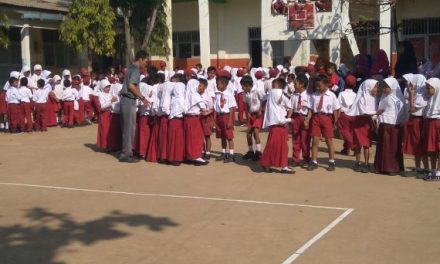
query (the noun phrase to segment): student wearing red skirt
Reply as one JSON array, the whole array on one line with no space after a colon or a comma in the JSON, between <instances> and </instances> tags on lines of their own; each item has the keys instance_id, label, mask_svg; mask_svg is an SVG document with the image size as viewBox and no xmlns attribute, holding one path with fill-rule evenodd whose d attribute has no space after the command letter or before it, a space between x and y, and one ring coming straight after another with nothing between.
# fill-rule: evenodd
<instances>
[{"instance_id":1,"label":"student wearing red skirt","mask_svg":"<svg viewBox=\"0 0 440 264\"><path fill-rule=\"evenodd\" d=\"M247 139L248 147L248 151L243 157L244 160L253 159L251 160L257 161L261 158L262 154L261 146L260 133L260 129L262 128L263 120L263 110L264 104L266 100L266 92L262 89L258 89L258 87L254 85L252 77L246 76L241 79L241 85L244 92L244 100L246 104L247 115L248 117ZM254 153L253 141L253 137L255 140L255 151Z\"/></svg>"},{"instance_id":2,"label":"student wearing red skirt","mask_svg":"<svg viewBox=\"0 0 440 264\"><path fill-rule=\"evenodd\" d=\"M355 99L356 95L353 91L353 89L356 85L356 77L353 75L348 75L345 79L345 90L339 93L338 98L339 102L341 106L341 113L337 124L338 128L343 140L344 140L343 149L340 153L344 155L349 155L350 151L354 149L353 134L353 124L354 118L346 114L348 110L352 105Z\"/></svg>"},{"instance_id":3,"label":"student wearing red skirt","mask_svg":"<svg viewBox=\"0 0 440 264\"><path fill-rule=\"evenodd\" d=\"M197 81L188 82L186 91L184 125L185 145L185 159L192 162L194 165L199 166L208 164L209 163L202 158L202 154L204 146L204 135L200 119L200 115L209 115L210 113L205 104L202 95L205 91L208 84L206 79L200 79Z\"/></svg>"},{"instance_id":4,"label":"student wearing red skirt","mask_svg":"<svg viewBox=\"0 0 440 264\"><path fill-rule=\"evenodd\" d=\"M293 81L294 85L294 90L291 97L292 115L292 122L291 126L292 136L292 153L294 166L300 166L303 168L307 168L310 161L310 149L311 137L309 132L308 121L308 110L310 106L309 101L309 96L307 93L306 88L308 85L308 78L303 74L299 74L295 80Z\"/></svg>"},{"instance_id":5,"label":"student wearing red skirt","mask_svg":"<svg viewBox=\"0 0 440 264\"><path fill-rule=\"evenodd\" d=\"M185 107L185 90L186 88L184 82L176 82L171 93L170 108L169 121L167 129L167 155L166 159L171 165L176 166L180 166L184 160L185 150L185 142L183 122L183 118Z\"/></svg>"},{"instance_id":6,"label":"student wearing red skirt","mask_svg":"<svg viewBox=\"0 0 440 264\"><path fill-rule=\"evenodd\" d=\"M406 109L404 103L404 98L397 80L392 77L384 79L383 86L383 94L378 107L378 122L379 120L378 136L375 159L374 164L376 172L392 176L394 176L404 171L403 155L402 150L402 134L401 125L405 121Z\"/></svg>"},{"instance_id":7,"label":"student wearing red skirt","mask_svg":"<svg viewBox=\"0 0 440 264\"><path fill-rule=\"evenodd\" d=\"M403 153L405 154L414 156L415 160L415 167L413 171L405 173L404 176L410 177L415 176L420 177L424 176L425 172L429 167L426 152L423 147L423 138L422 136L424 123L423 116L424 109L427 105L426 82L426 78L420 74L406 74L402 76L406 87L404 95L408 106L410 115L408 121L404 123L403 132ZM423 162L424 169L421 168L421 163Z\"/></svg>"},{"instance_id":8,"label":"student wearing red skirt","mask_svg":"<svg viewBox=\"0 0 440 264\"><path fill-rule=\"evenodd\" d=\"M18 90L20 94L20 104L21 110L20 123L21 131L32 132L33 128L33 118L32 120L33 113L33 109L31 101L33 95L31 91L27 86L28 86L28 78L24 77L20 79L20 87Z\"/></svg>"},{"instance_id":9,"label":"student wearing red skirt","mask_svg":"<svg viewBox=\"0 0 440 264\"><path fill-rule=\"evenodd\" d=\"M376 97L378 92L378 81L371 79L366 79L360 86L356 95L356 97L352 105L345 113L349 116L353 118L353 143L355 147L355 155L356 161L353 169L357 172L367 173L370 172L370 167L369 163L370 157L370 149L372 145L372 139L373 133L376 127L373 117L376 118L377 110L377 101ZM363 148L363 163L361 160L361 154Z\"/></svg>"},{"instance_id":10,"label":"student wearing red skirt","mask_svg":"<svg viewBox=\"0 0 440 264\"><path fill-rule=\"evenodd\" d=\"M315 77L315 88L318 90L310 96L310 107L308 116L310 119L310 134L312 137L312 160L307 169L307 170L312 171L318 168L317 157L319 144L322 135L325 139L328 148L329 160L327 171L335 171L335 161L334 157L335 153L333 140L334 136L334 129L339 118L340 106L339 102L335 94L328 89L329 81L328 76L322 74Z\"/></svg>"},{"instance_id":11,"label":"student wearing red skirt","mask_svg":"<svg viewBox=\"0 0 440 264\"><path fill-rule=\"evenodd\" d=\"M134 144L135 143L134 151L141 159L145 159L147 152L148 145L150 138L150 120L151 107L154 103L153 96L154 85L150 85L156 79L154 76L150 76L149 80L150 84L147 84L146 78L142 79L139 86L140 92L146 99L149 104L145 105L140 101L138 107L137 119Z\"/></svg>"},{"instance_id":12,"label":"student wearing red skirt","mask_svg":"<svg viewBox=\"0 0 440 264\"><path fill-rule=\"evenodd\" d=\"M15 76L11 76L8 81L8 90L7 88L5 99L8 105L8 113L7 113L9 125L9 129L10 133L19 133L20 131L20 126L19 128L21 115L20 100L20 94L18 90L19 83L18 76L18 74L15 78Z\"/></svg>"},{"instance_id":13,"label":"student wearing red skirt","mask_svg":"<svg viewBox=\"0 0 440 264\"><path fill-rule=\"evenodd\" d=\"M424 135L425 141L425 146L424 150L430 155L432 171L424 180L433 181L440 181L440 114L440 79L436 78L430 78L426 83L426 91L428 98L428 103L425 110L425 114L426 122L425 127L426 127Z\"/></svg>"},{"instance_id":14,"label":"student wearing red skirt","mask_svg":"<svg viewBox=\"0 0 440 264\"><path fill-rule=\"evenodd\" d=\"M288 167L288 128L287 124L292 120L287 116L290 116L290 101L283 93L284 88L286 87L285 79L279 78L273 81L273 85L269 92L265 108L263 128L269 128L269 134L264 151L260 160L260 164L265 172L271 172L273 167L281 168L281 173L294 173L294 170Z\"/></svg>"},{"instance_id":15,"label":"student wearing red skirt","mask_svg":"<svg viewBox=\"0 0 440 264\"><path fill-rule=\"evenodd\" d=\"M168 155L167 151L168 149L168 129L170 109L171 94L177 81L185 78L182 76L178 77L174 76L171 81L158 84L158 94L159 104L158 109L157 120L159 128L157 136L157 157L159 163L166 163Z\"/></svg>"},{"instance_id":16,"label":"student wearing red skirt","mask_svg":"<svg viewBox=\"0 0 440 264\"><path fill-rule=\"evenodd\" d=\"M5 125L7 112L6 92L5 88L7 88L9 85L8 81L4 86L4 87L0 87L0 130L1 130L5 129Z\"/></svg>"},{"instance_id":17,"label":"student wearing red skirt","mask_svg":"<svg viewBox=\"0 0 440 264\"><path fill-rule=\"evenodd\" d=\"M116 102L117 98L110 93L111 85L107 80L103 80L101 83L102 90L99 94L99 101L101 106L101 110L99 114L98 130L97 141L97 147L98 147L104 150L109 150L108 143L108 137L110 129L111 116L111 112L112 104Z\"/></svg>"}]
</instances>

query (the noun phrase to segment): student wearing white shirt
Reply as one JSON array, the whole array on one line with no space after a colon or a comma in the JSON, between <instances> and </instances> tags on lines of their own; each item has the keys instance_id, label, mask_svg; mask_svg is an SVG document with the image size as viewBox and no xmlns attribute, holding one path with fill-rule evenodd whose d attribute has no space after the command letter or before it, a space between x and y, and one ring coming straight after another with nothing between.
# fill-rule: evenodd
<instances>
[{"instance_id":1,"label":"student wearing white shirt","mask_svg":"<svg viewBox=\"0 0 440 264\"><path fill-rule=\"evenodd\" d=\"M310 122L310 133L312 137L312 160L307 169L310 171L314 170L318 168L317 158L319 145L321 136L325 138L328 149L329 159L329 165L327 169L329 171L335 171L335 162L334 157L335 153L333 140L334 136L334 128L339 116L340 105L335 94L328 89L329 80L327 75L320 74L314 79L317 92L310 95L310 107L308 116L311 117Z\"/></svg>"},{"instance_id":2,"label":"student wearing white shirt","mask_svg":"<svg viewBox=\"0 0 440 264\"><path fill-rule=\"evenodd\" d=\"M26 131L27 132L32 132L33 128L33 123L32 116L33 114L31 101L33 94L32 96L32 91L27 87L28 85L28 78L24 77L20 79L20 88L18 89L20 94L20 104L22 115L21 113L20 123L21 129Z\"/></svg>"},{"instance_id":3,"label":"student wearing white shirt","mask_svg":"<svg viewBox=\"0 0 440 264\"><path fill-rule=\"evenodd\" d=\"M237 70L236 76L234 81L235 89L235 96L237 104L238 112L238 121L240 126L244 126L244 118L245 110L244 93L240 82L243 77L245 73L245 72L242 68L238 69Z\"/></svg>"},{"instance_id":4,"label":"student wearing white shirt","mask_svg":"<svg viewBox=\"0 0 440 264\"><path fill-rule=\"evenodd\" d=\"M291 121L290 117L291 113L290 104L289 100L283 93L284 88L286 87L285 79L279 78L273 81L273 85L268 95L264 117L263 128L269 128L269 134L264 151L260 160L260 164L265 172L271 172L271 167L275 167L282 168L281 173L295 173L292 169L288 167L288 125Z\"/></svg>"},{"instance_id":5,"label":"student wearing white shirt","mask_svg":"<svg viewBox=\"0 0 440 264\"><path fill-rule=\"evenodd\" d=\"M84 103L84 107L85 119L88 124L90 124L94 117L94 113L91 99L91 95L95 92L94 91L90 86L90 78L89 76L85 76L82 81L82 86L81 90L82 92L81 97Z\"/></svg>"},{"instance_id":6,"label":"student wearing white shirt","mask_svg":"<svg viewBox=\"0 0 440 264\"><path fill-rule=\"evenodd\" d=\"M38 89L34 91L33 97L32 99L34 103L35 109L35 120L34 124L35 128L36 131L40 130L41 131L47 131L47 105L49 93L51 90L45 88L45 80L40 78L37 82Z\"/></svg>"},{"instance_id":7,"label":"student wearing white shirt","mask_svg":"<svg viewBox=\"0 0 440 264\"><path fill-rule=\"evenodd\" d=\"M82 92L81 78L79 75L75 75L72 79L72 88L76 90L77 91L77 95L75 99L74 106L74 124L78 126L82 126L86 125L85 121L85 117L84 102L82 97L83 91Z\"/></svg>"},{"instance_id":8,"label":"student wearing white shirt","mask_svg":"<svg viewBox=\"0 0 440 264\"><path fill-rule=\"evenodd\" d=\"M107 146L109 152L116 152L121 150L122 146L122 133L120 115L120 103L121 99L120 92L123 87L116 83L116 84L111 85L110 93L114 99L111 105L111 118ZM124 81L124 75L119 75L120 82Z\"/></svg>"},{"instance_id":9,"label":"student wearing white shirt","mask_svg":"<svg viewBox=\"0 0 440 264\"><path fill-rule=\"evenodd\" d=\"M169 122L170 108L171 94L177 82L184 82L184 76L180 74L177 75L173 76L170 82L163 82L159 85L158 90L159 103L157 107L157 113L159 117L158 124L159 125L158 136L157 157L159 163L164 163L167 161L168 153L167 154L168 146L168 126Z\"/></svg>"},{"instance_id":10,"label":"student wearing white shirt","mask_svg":"<svg viewBox=\"0 0 440 264\"><path fill-rule=\"evenodd\" d=\"M110 92L111 88L111 84L105 79L102 83L102 89L98 96L100 105L101 105L101 110L99 114L98 132L97 141L97 147L109 151L108 141L109 137L108 137L110 129L111 113L112 104L117 101L117 97L113 96Z\"/></svg>"},{"instance_id":11,"label":"student wearing white shirt","mask_svg":"<svg viewBox=\"0 0 440 264\"><path fill-rule=\"evenodd\" d=\"M234 117L235 109L237 106L234 95L229 92L227 88L229 81L227 77L223 76L219 76L216 81L218 90L215 94L214 105L214 110L216 113L216 137L221 139L222 153L219 160L224 160L225 163L235 161L234 154L234 142L233 140L234 136L233 132L234 126ZM226 153L226 149L229 144L229 153Z\"/></svg>"},{"instance_id":12,"label":"student wearing white shirt","mask_svg":"<svg viewBox=\"0 0 440 264\"><path fill-rule=\"evenodd\" d=\"M200 120L200 116L210 114L202 96L208 85L206 79L201 79L195 82L188 83L186 90L184 124L185 146L185 159L193 162L195 166L206 165L208 162L202 159L202 155L204 144L204 136L202 126Z\"/></svg>"},{"instance_id":13,"label":"student wearing white shirt","mask_svg":"<svg viewBox=\"0 0 440 264\"><path fill-rule=\"evenodd\" d=\"M408 121L404 123L403 130L403 135L402 150L404 154L414 156L415 162L415 169L411 172L404 174L404 176L416 176L421 177L425 175L425 170L429 168L428 163L428 158L422 144L422 135L424 126L423 115L424 110L427 105L428 98L426 92L426 78L420 74L406 74L402 76L406 87L404 94L410 115ZM420 168L423 160L424 169Z\"/></svg>"},{"instance_id":14,"label":"student wearing white shirt","mask_svg":"<svg viewBox=\"0 0 440 264\"><path fill-rule=\"evenodd\" d=\"M376 97L378 93L378 81L371 79L366 79L360 86L356 95L356 97L351 107L345 111L346 115L353 117L353 140L355 147L355 155L356 161L353 169L356 172L368 173L370 170L369 159L370 161L370 149L372 145L372 133L376 126L373 117L375 118L377 113L377 101ZM364 163L361 162L361 151L363 148Z\"/></svg>"},{"instance_id":15,"label":"student wearing white shirt","mask_svg":"<svg viewBox=\"0 0 440 264\"><path fill-rule=\"evenodd\" d=\"M8 88L6 92L5 100L6 100L8 107L8 113L9 129L11 133L16 133L20 132L20 126L19 128L21 115L20 100L20 94L18 90L19 81L19 79L13 76L9 78L8 83Z\"/></svg>"},{"instance_id":16,"label":"student wearing white shirt","mask_svg":"<svg viewBox=\"0 0 440 264\"><path fill-rule=\"evenodd\" d=\"M353 75L348 75L345 79L345 83L346 85L345 90L339 93L338 98L339 103L341 106L341 113L337 125L340 133L344 141L343 148L341 154L345 155L349 155L351 150L354 150L355 146L353 140L353 122L354 118L344 113L350 108L354 101L357 94L353 92L353 89L356 85L356 77Z\"/></svg>"},{"instance_id":17,"label":"student wearing white shirt","mask_svg":"<svg viewBox=\"0 0 440 264\"><path fill-rule=\"evenodd\" d=\"M248 118L247 139L248 147L248 151L243 157L244 160L253 159L251 160L257 161L261 158L262 152L261 147L260 132L263 122L263 112L264 104L267 98L265 93L263 89L259 89L255 86L252 77L248 76L244 76L241 80L241 85L244 92L244 100L246 104L246 110ZM254 153L253 145L253 139L254 137L256 148Z\"/></svg>"},{"instance_id":18,"label":"student wearing white shirt","mask_svg":"<svg viewBox=\"0 0 440 264\"><path fill-rule=\"evenodd\" d=\"M378 107L378 118L379 122L378 137L374 165L377 172L393 176L405 170L404 169L402 147L402 138L400 126L404 121L406 114L406 109L404 103L404 99L398 81L392 77L384 79L383 86L383 94Z\"/></svg>"},{"instance_id":19,"label":"student wearing white shirt","mask_svg":"<svg viewBox=\"0 0 440 264\"><path fill-rule=\"evenodd\" d=\"M183 123L183 117L185 109L185 92L186 88L184 83L180 80L179 82L176 82L171 93L170 108L169 120L167 132L168 132L167 149L167 156L166 160L173 166L180 166L184 159L185 151L185 143Z\"/></svg>"},{"instance_id":20,"label":"student wearing white shirt","mask_svg":"<svg viewBox=\"0 0 440 264\"><path fill-rule=\"evenodd\" d=\"M73 128L74 126L74 105L75 100L79 97L78 92L76 89L72 88L70 79L65 79L63 82L64 88L62 96L63 105L63 109L62 126L65 127Z\"/></svg>"},{"instance_id":21,"label":"student wearing white shirt","mask_svg":"<svg viewBox=\"0 0 440 264\"><path fill-rule=\"evenodd\" d=\"M311 137L309 132L308 119L308 110L310 106L309 97L307 93L308 82L308 78L303 74L299 74L293 82L294 84L294 89L291 95L292 119L291 129L292 133L292 148L293 166L301 166L302 168L306 168L310 162L310 151Z\"/></svg>"},{"instance_id":22,"label":"student wearing white shirt","mask_svg":"<svg viewBox=\"0 0 440 264\"><path fill-rule=\"evenodd\" d=\"M425 146L424 150L427 152L430 157L431 161L432 173L425 178L425 180L432 181L440 181L440 154L439 156L440 148L440 83L440 79L436 78L430 78L426 83L426 91L428 99L428 103L425 109L426 127L424 135L425 142Z\"/></svg>"},{"instance_id":23,"label":"student wearing white shirt","mask_svg":"<svg viewBox=\"0 0 440 264\"><path fill-rule=\"evenodd\" d=\"M138 155L140 159L145 159L147 153L147 149L150 138L150 119L151 109L154 102L153 96L153 92L154 86L150 85L157 81L157 77L155 74L151 74L148 81L145 77L140 83L139 88L140 92L144 98L145 97L148 102L148 105L144 105L142 102L138 102L138 107L136 127L134 143L134 152Z\"/></svg>"},{"instance_id":24,"label":"student wearing white shirt","mask_svg":"<svg viewBox=\"0 0 440 264\"><path fill-rule=\"evenodd\" d=\"M208 79L207 83L207 87L202 95L202 97L207 108L206 111L210 113L208 114L200 116L200 120L205 140L204 149L204 154L203 159L206 160L210 160L211 156L211 149L212 145L211 138L212 131L214 120L214 100L215 94L214 89L209 89L210 85ZM215 76L214 79L215 81Z\"/></svg>"}]
</instances>

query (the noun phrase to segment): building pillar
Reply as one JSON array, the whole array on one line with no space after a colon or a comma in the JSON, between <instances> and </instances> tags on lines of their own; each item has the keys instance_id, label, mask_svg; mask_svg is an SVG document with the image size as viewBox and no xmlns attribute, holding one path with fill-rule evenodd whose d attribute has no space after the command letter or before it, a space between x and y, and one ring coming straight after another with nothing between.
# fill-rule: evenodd
<instances>
[{"instance_id":1,"label":"building pillar","mask_svg":"<svg viewBox=\"0 0 440 264\"><path fill-rule=\"evenodd\" d=\"M353 29L351 25L351 23L349 13L349 1L343 1L342 4L341 18L342 32L345 33L345 36L347 39L354 57L360 53L359 50L358 44L357 44Z\"/></svg>"},{"instance_id":2,"label":"building pillar","mask_svg":"<svg viewBox=\"0 0 440 264\"><path fill-rule=\"evenodd\" d=\"M169 30L169 38L168 36L167 42L169 49L169 53L167 57L166 56L167 66L168 70L172 71L174 68L173 46L173 42L172 17L172 0L166 0L165 15L166 13L166 23Z\"/></svg>"},{"instance_id":3,"label":"building pillar","mask_svg":"<svg viewBox=\"0 0 440 264\"><path fill-rule=\"evenodd\" d=\"M341 39L339 38L334 38L329 40L329 53L330 57L329 60L337 65L341 64L340 63L341 55Z\"/></svg>"},{"instance_id":4,"label":"building pillar","mask_svg":"<svg viewBox=\"0 0 440 264\"><path fill-rule=\"evenodd\" d=\"M273 52L271 42L268 40L263 40L262 43L262 67L272 67L273 65Z\"/></svg>"},{"instance_id":5,"label":"building pillar","mask_svg":"<svg viewBox=\"0 0 440 264\"><path fill-rule=\"evenodd\" d=\"M380 13L380 17L379 21L380 25L380 49L383 49L386 53L388 57L389 61L391 61L392 46L391 43L392 39L391 18L391 6L385 3L387 3L390 1L386 0L381 0L381 3L379 7Z\"/></svg>"},{"instance_id":6,"label":"building pillar","mask_svg":"<svg viewBox=\"0 0 440 264\"><path fill-rule=\"evenodd\" d=\"M209 67L211 63L210 58L211 51L210 50L210 31L209 0L198 0L199 10L199 21L200 43L200 63L205 67Z\"/></svg>"},{"instance_id":7,"label":"building pillar","mask_svg":"<svg viewBox=\"0 0 440 264\"><path fill-rule=\"evenodd\" d=\"M22 65L26 65L31 66L31 62L30 45L30 28L28 24L24 24L20 31L21 35L21 49Z\"/></svg>"}]
</instances>

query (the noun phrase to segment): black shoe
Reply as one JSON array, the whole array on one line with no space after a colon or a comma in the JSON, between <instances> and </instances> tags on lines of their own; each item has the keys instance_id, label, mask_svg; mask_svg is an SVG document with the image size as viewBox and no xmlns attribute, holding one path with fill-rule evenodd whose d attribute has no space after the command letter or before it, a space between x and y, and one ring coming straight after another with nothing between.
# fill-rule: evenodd
<instances>
[{"instance_id":1,"label":"black shoe","mask_svg":"<svg viewBox=\"0 0 440 264\"><path fill-rule=\"evenodd\" d=\"M219 161L225 160L227 154L223 153L218 157L217 156L216 160Z\"/></svg>"},{"instance_id":2,"label":"black shoe","mask_svg":"<svg viewBox=\"0 0 440 264\"><path fill-rule=\"evenodd\" d=\"M272 173L273 172L272 168L263 166L261 166L261 167L263 171L264 172L268 173Z\"/></svg>"},{"instance_id":3,"label":"black shoe","mask_svg":"<svg viewBox=\"0 0 440 264\"><path fill-rule=\"evenodd\" d=\"M348 149L344 149L340 151L341 156L342 155L347 155L345 156L349 155L350 151Z\"/></svg>"},{"instance_id":4,"label":"black shoe","mask_svg":"<svg viewBox=\"0 0 440 264\"><path fill-rule=\"evenodd\" d=\"M135 163L139 162L139 159L132 157L122 157L124 158L120 158L119 161L120 162L131 163Z\"/></svg>"},{"instance_id":5,"label":"black shoe","mask_svg":"<svg viewBox=\"0 0 440 264\"><path fill-rule=\"evenodd\" d=\"M294 169L288 168L283 168L281 171L282 174L294 174L296 173Z\"/></svg>"},{"instance_id":6,"label":"black shoe","mask_svg":"<svg viewBox=\"0 0 440 264\"><path fill-rule=\"evenodd\" d=\"M209 162L205 161L203 162L198 160L194 160L193 162L194 166L203 166L208 165Z\"/></svg>"},{"instance_id":7,"label":"black shoe","mask_svg":"<svg viewBox=\"0 0 440 264\"><path fill-rule=\"evenodd\" d=\"M256 154L252 151L248 151L243 157L243 160L247 160L254 159L255 155Z\"/></svg>"},{"instance_id":8,"label":"black shoe","mask_svg":"<svg viewBox=\"0 0 440 264\"><path fill-rule=\"evenodd\" d=\"M314 162L310 162L308 168L307 166L307 171L312 171L318 169L318 164Z\"/></svg>"},{"instance_id":9,"label":"black shoe","mask_svg":"<svg viewBox=\"0 0 440 264\"><path fill-rule=\"evenodd\" d=\"M329 162L328 166L327 171L335 171L335 162Z\"/></svg>"},{"instance_id":10,"label":"black shoe","mask_svg":"<svg viewBox=\"0 0 440 264\"><path fill-rule=\"evenodd\" d=\"M308 168L309 164L310 163L306 161L302 161L300 164L300 167L305 169Z\"/></svg>"},{"instance_id":11,"label":"black shoe","mask_svg":"<svg viewBox=\"0 0 440 264\"><path fill-rule=\"evenodd\" d=\"M254 156L253 161L259 161L261 159L262 153L260 151L256 151Z\"/></svg>"},{"instance_id":12,"label":"black shoe","mask_svg":"<svg viewBox=\"0 0 440 264\"><path fill-rule=\"evenodd\" d=\"M234 155L228 154L227 153L224 160L224 164L225 163L235 162L235 158Z\"/></svg>"},{"instance_id":13,"label":"black shoe","mask_svg":"<svg viewBox=\"0 0 440 264\"><path fill-rule=\"evenodd\" d=\"M366 164L365 163L362 167L360 172L365 173L369 173L370 171L370 165Z\"/></svg>"},{"instance_id":14,"label":"black shoe","mask_svg":"<svg viewBox=\"0 0 440 264\"><path fill-rule=\"evenodd\" d=\"M181 164L181 162L175 161L171 162L169 162L169 165L174 166L180 166Z\"/></svg>"},{"instance_id":15,"label":"black shoe","mask_svg":"<svg viewBox=\"0 0 440 264\"><path fill-rule=\"evenodd\" d=\"M211 159L211 154L207 154L205 153L203 157L203 159L207 161Z\"/></svg>"},{"instance_id":16,"label":"black shoe","mask_svg":"<svg viewBox=\"0 0 440 264\"><path fill-rule=\"evenodd\" d=\"M360 162L356 162L353 168L354 171L357 172L361 172L363 168L363 164Z\"/></svg>"}]
</instances>

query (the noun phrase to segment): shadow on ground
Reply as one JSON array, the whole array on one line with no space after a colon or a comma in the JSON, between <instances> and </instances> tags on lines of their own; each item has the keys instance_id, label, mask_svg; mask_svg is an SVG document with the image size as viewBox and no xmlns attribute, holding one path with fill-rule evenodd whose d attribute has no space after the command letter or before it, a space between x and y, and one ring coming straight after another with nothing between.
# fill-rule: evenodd
<instances>
[{"instance_id":1,"label":"shadow on ground","mask_svg":"<svg viewBox=\"0 0 440 264\"><path fill-rule=\"evenodd\" d=\"M149 230L159 232L169 227L175 227L179 225L166 217L157 217L144 214L127 214L117 211L113 211L108 215L95 220L88 221L81 223L74 220L69 214L63 213L54 213L42 208L37 207L26 211L24 216L31 224L22 225L18 224L7 226L0 226L0 263L5 264L22 264L24 263L59 264L63 263L54 260L59 250L63 247L76 242L82 243L83 245L90 246L100 241L119 239L130 236L130 233L124 232L116 229L116 225L124 224L130 227L144 227Z\"/></svg>"}]
</instances>

